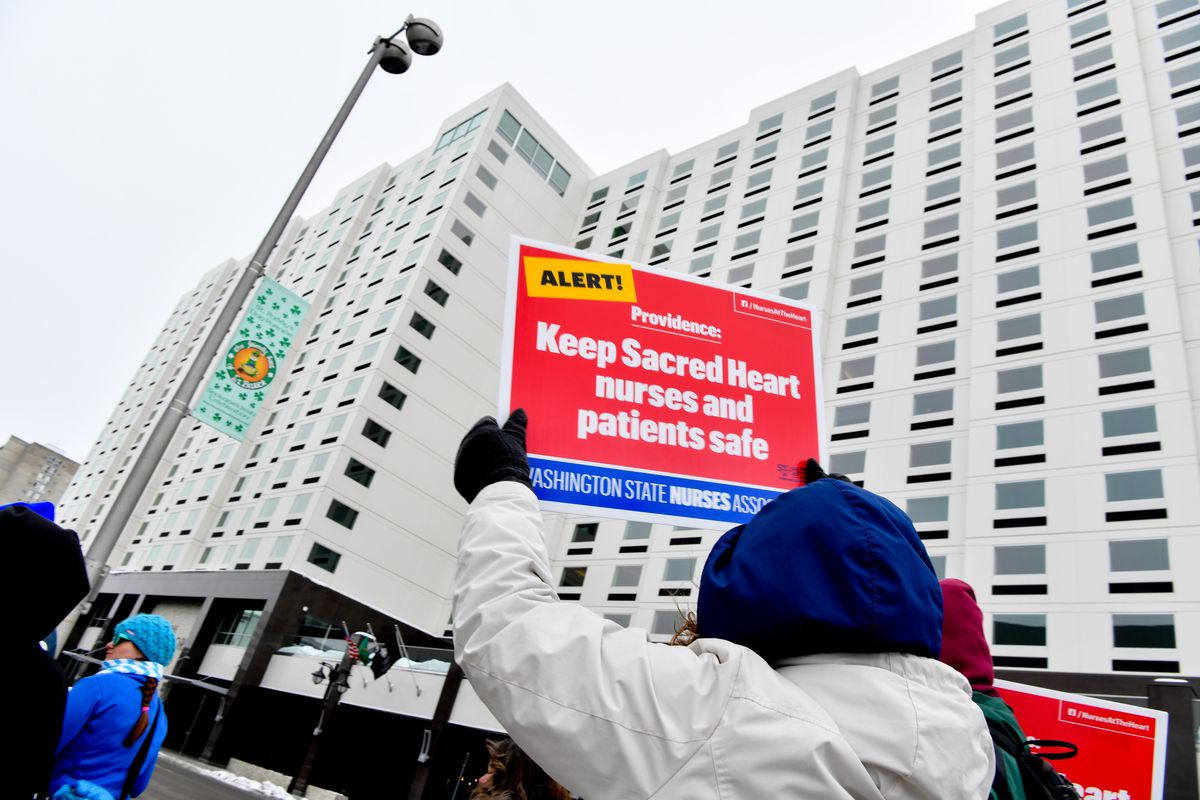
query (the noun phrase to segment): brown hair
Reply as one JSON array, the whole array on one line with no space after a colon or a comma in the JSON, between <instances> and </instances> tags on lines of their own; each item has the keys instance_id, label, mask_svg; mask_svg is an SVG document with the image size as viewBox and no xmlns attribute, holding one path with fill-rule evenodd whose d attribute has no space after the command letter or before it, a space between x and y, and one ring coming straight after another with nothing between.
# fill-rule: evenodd
<instances>
[{"instance_id":1,"label":"brown hair","mask_svg":"<svg viewBox=\"0 0 1200 800\"><path fill-rule=\"evenodd\" d=\"M698 630L697 621L695 613L690 611L682 614L683 621L667 644L674 646L688 646L700 637Z\"/></svg>"},{"instance_id":2,"label":"brown hair","mask_svg":"<svg viewBox=\"0 0 1200 800\"><path fill-rule=\"evenodd\" d=\"M132 746L141 736L148 724L148 716L149 708L158 686L158 680L154 678L147 678L140 688L141 694L141 712L136 722L123 742L126 747Z\"/></svg>"},{"instance_id":3,"label":"brown hair","mask_svg":"<svg viewBox=\"0 0 1200 800\"><path fill-rule=\"evenodd\" d=\"M470 796L470 800L571 800L571 793L551 778L510 739L486 741L489 757L488 771L492 776L489 785L476 785Z\"/></svg>"}]
</instances>

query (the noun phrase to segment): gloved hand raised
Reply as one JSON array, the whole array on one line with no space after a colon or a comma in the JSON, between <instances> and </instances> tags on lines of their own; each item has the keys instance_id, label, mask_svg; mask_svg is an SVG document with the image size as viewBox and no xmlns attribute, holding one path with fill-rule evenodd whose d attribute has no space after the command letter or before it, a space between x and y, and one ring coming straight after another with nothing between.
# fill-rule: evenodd
<instances>
[{"instance_id":1,"label":"gloved hand raised","mask_svg":"<svg viewBox=\"0 0 1200 800\"><path fill-rule=\"evenodd\" d=\"M515 409L502 428L491 416L480 419L465 435L459 447L455 462L454 479L455 488L469 504L481 490L492 483L509 480L520 482L532 489L530 473L525 446L527 418L524 409Z\"/></svg>"},{"instance_id":2,"label":"gloved hand raised","mask_svg":"<svg viewBox=\"0 0 1200 800\"><path fill-rule=\"evenodd\" d=\"M846 476L839 473L835 473L827 474L817 461L812 458L808 458L806 462L802 467L802 471L804 480L804 485L808 485L818 480L827 478L831 478L847 482L853 482Z\"/></svg>"}]
</instances>

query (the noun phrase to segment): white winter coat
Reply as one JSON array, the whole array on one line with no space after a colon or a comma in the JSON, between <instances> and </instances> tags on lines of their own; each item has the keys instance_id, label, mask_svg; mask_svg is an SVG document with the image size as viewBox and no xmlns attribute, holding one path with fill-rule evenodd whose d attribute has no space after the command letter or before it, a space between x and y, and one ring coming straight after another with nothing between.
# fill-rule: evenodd
<instances>
[{"instance_id":1,"label":"white winter coat","mask_svg":"<svg viewBox=\"0 0 1200 800\"><path fill-rule=\"evenodd\" d=\"M649 642L644 631L619 627L577 604L558 601L534 493L517 482L501 482L485 488L473 502L465 520L455 587L455 654L474 689L515 741L553 777L587 800L661 798L732 800L846 798L865 800L968 800L987 797L994 769L991 739L965 679L950 667L932 659L896 653L806 656L772 667L751 650L724 640L701 639L687 648Z\"/></svg>"}]
</instances>

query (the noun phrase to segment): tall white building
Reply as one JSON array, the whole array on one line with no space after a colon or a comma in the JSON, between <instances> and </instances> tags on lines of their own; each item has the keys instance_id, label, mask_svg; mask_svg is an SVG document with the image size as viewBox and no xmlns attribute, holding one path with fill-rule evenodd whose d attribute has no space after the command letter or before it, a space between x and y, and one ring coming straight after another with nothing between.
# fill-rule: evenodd
<instances>
[{"instance_id":1,"label":"tall white building","mask_svg":"<svg viewBox=\"0 0 1200 800\"><path fill-rule=\"evenodd\" d=\"M503 86L447 120L429 148L395 167L385 165L347 186L323 212L290 226L267 271L312 303L299 353L270 388L264 414L242 445L198 424L183 426L113 557L110 601L76 637L101 636L110 613L170 595L186 637L205 654L187 669L238 685L286 683L272 647L312 633L320 618L281 617L282 595L229 606L237 570L260 582L285 573L380 612L433 640L448 632L451 581L462 505L451 486L452 455L465 428L495 407L508 237L522 235L809 301L820 310L832 467L908 509L940 573L969 580L980 598L998 666L1060 674L1200 675L1200 583L1189 577L1200 560L1200 240L1200 0L1016 0L980 15L974 31L866 75L847 70L752 110L746 125L674 154L660 150L597 177L511 87ZM561 595L664 637L690 605L705 554L720 533L597 519L553 518L551 539ZM67 522L89 537L241 265L230 261L212 271L178 304L68 492ZM228 622L202 622L217 600L227 604Z\"/></svg>"}]
</instances>

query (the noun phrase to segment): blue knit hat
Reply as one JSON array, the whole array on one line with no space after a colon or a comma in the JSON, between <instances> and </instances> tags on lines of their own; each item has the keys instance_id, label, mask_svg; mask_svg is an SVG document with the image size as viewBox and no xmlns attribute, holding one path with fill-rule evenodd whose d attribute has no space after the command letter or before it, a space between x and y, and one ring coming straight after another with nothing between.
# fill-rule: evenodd
<instances>
[{"instance_id":1,"label":"blue knit hat","mask_svg":"<svg viewBox=\"0 0 1200 800\"><path fill-rule=\"evenodd\" d=\"M153 614L139 614L118 623L114 629L114 637L118 635L128 639L142 652L146 659L165 666L172 660L176 646L176 639L171 625L164 617Z\"/></svg>"},{"instance_id":2,"label":"blue knit hat","mask_svg":"<svg viewBox=\"0 0 1200 800\"><path fill-rule=\"evenodd\" d=\"M747 646L769 659L838 652L903 652L937 658L941 643L942 597L937 578L924 546L907 515L886 499L839 479L823 478L777 497L744 525L730 530L715 544L704 567L698 592L697 625L701 636L725 639Z\"/></svg>"}]
</instances>

